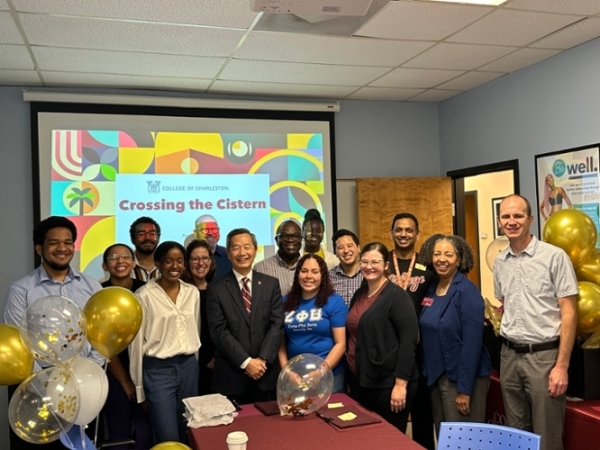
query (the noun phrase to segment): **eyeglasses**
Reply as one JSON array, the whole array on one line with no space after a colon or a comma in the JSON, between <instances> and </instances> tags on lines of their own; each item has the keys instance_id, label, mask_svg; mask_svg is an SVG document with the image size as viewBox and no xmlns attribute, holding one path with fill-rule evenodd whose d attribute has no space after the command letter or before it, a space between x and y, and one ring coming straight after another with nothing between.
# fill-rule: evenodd
<instances>
[{"instance_id":1,"label":"eyeglasses","mask_svg":"<svg viewBox=\"0 0 600 450\"><path fill-rule=\"evenodd\" d=\"M108 255L107 260L111 262L114 262L120 259L124 260L125 261L130 261L134 259L130 253L123 253L121 254L112 254Z\"/></svg>"},{"instance_id":2,"label":"eyeglasses","mask_svg":"<svg viewBox=\"0 0 600 450\"><path fill-rule=\"evenodd\" d=\"M291 234L283 233L279 233L277 236L279 240L285 240L290 239L298 241L302 239L302 234L298 233Z\"/></svg>"},{"instance_id":3,"label":"eyeglasses","mask_svg":"<svg viewBox=\"0 0 600 450\"><path fill-rule=\"evenodd\" d=\"M212 227L208 228L197 228L197 230L204 234L211 233L209 234L213 234L219 232L220 228L218 227Z\"/></svg>"},{"instance_id":4,"label":"eyeglasses","mask_svg":"<svg viewBox=\"0 0 600 450\"><path fill-rule=\"evenodd\" d=\"M361 267L368 267L369 265L373 267L379 266L379 265L383 264L384 260L370 260L372 261L366 260L360 260L359 262Z\"/></svg>"},{"instance_id":5,"label":"eyeglasses","mask_svg":"<svg viewBox=\"0 0 600 450\"><path fill-rule=\"evenodd\" d=\"M155 231L147 231L141 230L135 232L135 236L140 237L145 237L156 238L161 235Z\"/></svg>"},{"instance_id":6,"label":"eyeglasses","mask_svg":"<svg viewBox=\"0 0 600 450\"><path fill-rule=\"evenodd\" d=\"M202 263L204 263L205 264L210 262L212 258L205 256L202 257L191 257L189 261L193 264Z\"/></svg>"}]
</instances>

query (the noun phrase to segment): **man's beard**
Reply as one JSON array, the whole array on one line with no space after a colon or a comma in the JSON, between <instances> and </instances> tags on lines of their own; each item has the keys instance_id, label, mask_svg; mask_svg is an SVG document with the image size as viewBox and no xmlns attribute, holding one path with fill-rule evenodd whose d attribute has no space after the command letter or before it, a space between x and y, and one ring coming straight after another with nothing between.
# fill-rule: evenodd
<instances>
[{"instance_id":1,"label":"man's beard","mask_svg":"<svg viewBox=\"0 0 600 450\"><path fill-rule=\"evenodd\" d=\"M154 252L156 248L156 245L154 245L152 249L149 249L143 248L140 246L137 245L135 246L136 252L146 255L152 255Z\"/></svg>"},{"instance_id":2,"label":"man's beard","mask_svg":"<svg viewBox=\"0 0 600 450\"><path fill-rule=\"evenodd\" d=\"M65 264L59 264L55 262L46 260L44 260L44 263L52 269L56 271L63 271L68 269L70 264L70 262Z\"/></svg>"}]
</instances>

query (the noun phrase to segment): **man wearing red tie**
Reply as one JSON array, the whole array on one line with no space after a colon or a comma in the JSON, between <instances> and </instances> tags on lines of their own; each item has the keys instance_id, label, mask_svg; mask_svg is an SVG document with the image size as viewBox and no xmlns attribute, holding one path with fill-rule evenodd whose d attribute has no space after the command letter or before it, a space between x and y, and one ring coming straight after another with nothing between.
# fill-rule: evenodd
<instances>
[{"instance_id":1,"label":"man wearing red tie","mask_svg":"<svg viewBox=\"0 0 600 450\"><path fill-rule=\"evenodd\" d=\"M216 348L213 384L213 390L229 397L242 404L275 399L276 382L280 371L277 355L283 336L283 317L281 293L278 280L272 277L252 270L257 248L256 236L246 229L240 228L231 231L227 236L227 252L233 268L222 278L208 286L207 311L209 328Z\"/></svg>"}]
</instances>

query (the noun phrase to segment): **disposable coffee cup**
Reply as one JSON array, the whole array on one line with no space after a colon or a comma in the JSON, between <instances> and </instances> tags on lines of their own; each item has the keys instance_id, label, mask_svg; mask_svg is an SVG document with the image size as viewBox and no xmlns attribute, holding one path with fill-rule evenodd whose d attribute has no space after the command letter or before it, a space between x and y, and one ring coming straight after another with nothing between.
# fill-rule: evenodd
<instances>
[{"instance_id":1,"label":"disposable coffee cup","mask_svg":"<svg viewBox=\"0 0 600 450\"><path fill-rule=\"evenodd\" d=\"M227 435L226 441L228 445L228 450L246 450L247 446L248 437L246 433L242 431L235 431L237 432L232 432Z\"/></svg>"}]
</instances>

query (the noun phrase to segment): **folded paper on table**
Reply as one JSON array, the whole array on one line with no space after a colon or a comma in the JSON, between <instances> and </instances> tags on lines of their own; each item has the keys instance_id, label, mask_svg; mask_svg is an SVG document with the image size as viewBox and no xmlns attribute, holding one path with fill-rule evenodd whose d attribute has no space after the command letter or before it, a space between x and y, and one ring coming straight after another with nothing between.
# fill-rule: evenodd
<instances>
[{"instance_id":1,"label":"folded paper on table","mask_svg":"<svg viewBox=\"0 0 600 450\"><path fill-rule=\"evenodd\" d=\"M341 430L354 427L374 424L381 423L381 420L377 417L366 412L359 405L351 405L331 410L322 409L316 413L322 418L336 428ZM348 421L348 418L353 414L356 417Z\"/></svg>"}]
</instances>

